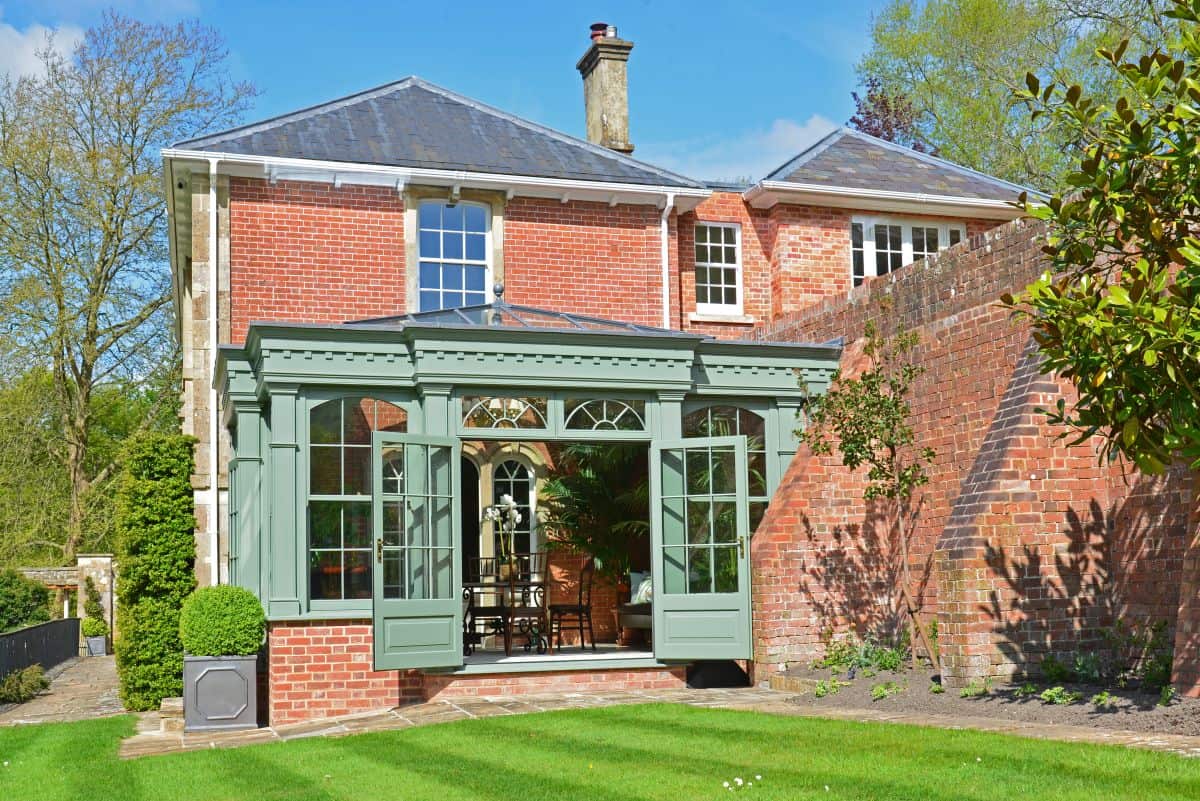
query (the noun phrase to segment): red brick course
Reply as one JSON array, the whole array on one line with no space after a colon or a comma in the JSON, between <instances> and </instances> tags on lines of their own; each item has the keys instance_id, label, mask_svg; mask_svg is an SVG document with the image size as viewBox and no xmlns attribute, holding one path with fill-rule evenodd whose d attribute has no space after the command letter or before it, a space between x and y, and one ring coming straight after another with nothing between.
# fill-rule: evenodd
<instances>
[{"instance_id":1,"label":"red brick course","mask_svg":"<svg viewBox=\"0 0 1200 801\"><path fill-rule=\"evenodd\" d=\"M406 301L403 202L394 189L354 185L339 188L323 183L280 181L275 185L263 180L232 178L230 182L230 239L231 341L241 343L251 321L278 321L328 323L403 313Z\"/></svg>"},{"instance_id":2,"label":"red brick course","mask_svg":"<svg viewBox=\"0 0 1200 801\"><path fill-rule=\"evenodd\" d=\"M1164 619L1173 630L1178 616L1177 675L1184 678L1182 641L1187 613L1179 611L1190 479L1184 471L1157 480L1099 465L1094 443L1068 448L1038 410L1072 398L1070 386L1041 374L1026 326L994 303L1003 292L1018 290L1044 270L1038 226L1017 222L971 240L951 251L785 317L768 334L769 338L823 341L841 336L850 341L842 366L852 372L863 364L859 338L868 319L890 332L900 325L922 337L915 357L927 369L914 386L912 398L917 441L937 450L912 543L910 567L924 611L937 614L944 675L951 685L975 678L1035 672L1046 653L1066 657L1102 644L1101 630L1118 619L1145 624ZM868 507L861 499L862 482L832 458L818 458L801 448L754 540L756 669L760 676L818 655L831 632L886 630L898 569L893 542L881 525L886 509Z\"/></svg>"},{"instance_id":3,"label":"red brick course","mask_svg":"<svg viewBox=\"0 0 1200 801\"><path fill-rule=\"evenodd\" d=\"M684 667L635 669L555 671L461 676L415 671L373 671L372 666L372 628L370 620L352 621L309 621L271 622L268 633L268 704L270 725L384 709L423 700L471 696L656 689L683 687L686 672Z\"/></svg>"}]
</instances>

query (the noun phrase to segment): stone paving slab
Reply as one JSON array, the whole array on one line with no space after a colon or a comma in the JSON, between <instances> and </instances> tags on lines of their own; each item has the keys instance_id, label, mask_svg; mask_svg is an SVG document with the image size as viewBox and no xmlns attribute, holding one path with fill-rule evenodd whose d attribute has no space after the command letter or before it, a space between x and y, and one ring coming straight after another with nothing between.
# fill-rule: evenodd
<instances>
[{"instance_id":1,"label":"stone paving slab","mask_svg":"<svg viewBox=\"0 0 1200 801\"><path fill-rule=\"evenodd\" d=\"M15 706L0 714L0 726L49 722L62 722L84 720L124 713L119 696L115 656L77 658L52 677L49 689L28 702Z\"/></svg>"},{"instance_id":2,"label":"stone paving slab","mask_svg":"<svg viewBox=\"0 0 1200 801\"><path fill-rule=\"evenodd\" d=\"M1200 757L1200 737L1165 734L1152 734L1074 726L999 721L988 718L899 713L868 709L812 709L789 702L794 694L762 688L735 689L634 691L582 694L531 695L518 698L499 696L426 702L378 712L237 732L212 733L142 732L121 742L120 757L124 758L201 749L234 747L264 742L277 742L317 736L342 736L364 732L393 730L458 720L547 711L658 702L679 703L698 707L740 709L781 715L883 723L918 725L951 729L971 729L1041 739L1116 745Z\"/></svg>"}]
</instances>

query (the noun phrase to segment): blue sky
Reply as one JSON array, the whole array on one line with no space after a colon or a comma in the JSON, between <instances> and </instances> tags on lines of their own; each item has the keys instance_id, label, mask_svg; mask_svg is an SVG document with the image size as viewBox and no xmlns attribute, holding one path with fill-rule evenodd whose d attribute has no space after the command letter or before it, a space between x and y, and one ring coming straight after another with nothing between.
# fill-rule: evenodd
<instances>
[{"instance_id":1,"label":"blue sky","mask_svg":"<svg viewBox=\"0 0 1200 801\"><path fill-rule=\"evenodd\" d=\"M639 157L698 178L759 177L852 113L851 91L855 86L854 66L868 43L870 16L885 0L842 0L838 2L663 2L656 0L539 3L456 0L449 2L210 2L206 0L40 0L0 4L0 71L26 70L47 29L57 30L60 44L69 43L109 5L138 18L158 20L198 17L227 37L234 74L256 84L262 93L248 119L272 116L413 74L567 133L583 135L582 81L573 66L586 49L588 25L598 20L617 25L620 35L636 42L630 64L631 137Z\"/></svg>"}]
</instances>

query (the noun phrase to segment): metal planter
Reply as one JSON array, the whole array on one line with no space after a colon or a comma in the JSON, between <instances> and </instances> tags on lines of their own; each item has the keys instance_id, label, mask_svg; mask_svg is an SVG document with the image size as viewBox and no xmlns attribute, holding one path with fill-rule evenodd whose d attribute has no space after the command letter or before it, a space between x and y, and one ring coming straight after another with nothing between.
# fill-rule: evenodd
<instances>
[{"instance_id":1,"label":"metal planter","mask_svg":"<svg viewBox=\"0 0 1200 801\"><path fill-rule=\"evenodd\" d=\"M257 728L257 656L223 656L219 657L189 656L184 657L184 731L231 730Z\"/></svg>"},{"instance_id":2,"label":"metal planter","mask_svg":"<svg viewBox=\"0 0 1200 801\"><path fill-rule=\"evenodd\" d=\"M107 636L103 635L101 636L93 636L85 637L87 652L88 656L107 656Z\"/></svg>"}]
</instances>

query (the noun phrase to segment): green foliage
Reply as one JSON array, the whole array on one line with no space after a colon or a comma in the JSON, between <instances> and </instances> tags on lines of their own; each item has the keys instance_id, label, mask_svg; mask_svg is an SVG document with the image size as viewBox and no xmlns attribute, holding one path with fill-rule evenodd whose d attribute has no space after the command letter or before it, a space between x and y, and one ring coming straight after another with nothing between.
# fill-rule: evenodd
<instances>
[{"instance_id":1,"label":"green foliage","mask_svg":"<svg viewBox=\"0 0 1200 801\"><path fill-rule=\"evenodd\" d=\"M143 434L131 440L123 456L124 471L119 480L117 500L117 552L121 568L118 611L120 636L115 644L122 698L127 708L137 710L157 708L162 698L181 695L183 649L179 635L179 612L184 599L194 588L193 498L190 479L193 468L192 438L179 435Z\"/></svg>"},{"instance_id":2,"label":"green foliage","mask_svg":"<svg viewBox=\"0 0 1200 801\"><path fill-rule=\"evenodd\" d=\"M50 682L45 678L43 668L39 665L32 665L22 670L11 673L0 680L0 703L7 703L18 704L27 702L49 687Z\"/></svg>"},{"instance_id":3,"label":"green foliage","mask_svg":"<svg viewBox=\"0 0 1200 801\"><path fill-rule=\"evenodd\" d=\"M180 637L186 653L201 656L239 656L256 654L261 647L265 630L265 619L261 602L247 589L230 585L198 588L184 601L180 617Z\"/></svg>"},{"instance_id":4,"label":"green foliage","mask_svg":"<svg viewBox=\"0 0 1200 801\"><path fill-rule=\"evenodd\" d=\"M1039 119L1031 119L1012 103L1010 91L1022 85L1025 72L1030 69L1046 81L1070 74L1091 91L1108 93L1120 80L1093 67L1088 59L1094 50L1132 36L1143 47L1167 39L1171 24L1160 16L1165 0L921 0L891 0L872 18L870 46L857 67L860 81L904 102L911 111L911 138L950 160L1015 182L1038 187L1053 186L1059 177L1070 171L1071 136Z\"/></svg>"},{"instance_id":5,"label":"green foliage","mask_svg":"<svg viewBox=\"0 0 1200 801\"><path fill-rule=\"evenodd\" d=\"M959 694L960 698L972 698L985 696L991 694L991 679L980 679L976 678L971 680L967 685L960 689Z\"/></svg>"},{"instance_id":6,"label":"green foliage","mask_svg":"<svg viewBox=\"0 0 1200 801\"><path fill-rule=\"evenodd\" d=\"M585 444L572 442L555 455L553 470L543 485L540 498L541 527L550 534L547 541L548 547L572 550L593 556L598 574L615 583L627 579L634 543L649 533L649 488L647 450L644 445L624 443Z\"/></svg>"},{"instance_id":7,"label":"green foliage","mask_svg":"<svg viewBox=\"0 0 1200 801\"><path fill-rule=\"evenodd\" d=\"M107 625L102 618L88 617L81 622L81 628L82 632L85 637L96 637L107 636L109 630Z\"/></svg>"},{"instance_id":8,"label":"green foliage","mask_svg":"<svg viewBox=\"0 0 1200 801\"><path fill-rule=\"evenodd\" d=\"M828 680L818 680L814 689L814 696L817 698L822 698L827 696L837 694L844 687L849 686L849 682L844 682L837 679L830 679Z\"/></svg>"},{"instance_id":9,"label":"green foliage","mask_svg":"<svg viewBox=\"0 0 1200 801\"><path fill-rule=\"evenodd\" d=\"M1174 2L1169 14L1180 22L1175 56L1158 50L1126 60L1127 42L1097 52L1097 61L1120 88L1094 95L1078 84L1052 83L1044 87L1033 74L1016 96L1031 109L1031 116L1049 120L1060 135L1074 141L1078 167L1066 177L1063 191L1043 206L1028 204L1028 213L1047 223L1050 269L1016 298L1005 296L1004 302L1019 310L1031 324L1044 368L1072 382L1079 396L1069 408L1062 399L1048 417L1078 441L1099 437L1102 456L1111 460L1122 454L1147 474L1161 473L1178 457L1200 466L1200 278L1200 37L1200 3Z\"/></svg>"},{"instance_id":10,"label":"green foliage","mask_svg":"<svg viewBox=\"0 0 1200 801\"><path fill-rule=\"evenodd\" d=\"M1020 699L1032 696L1038 693L1037 687L1032 683L1027 682L1013 691L1013 697Z\"/></svg>"},{"instance_id":11,"label":"green foliage","mask_svg":"<svg viewBox=\"0 0 1200 801\"><path fill-rule=\"evenodd\" d=\"M889 681L873 685L870 692L872 701L877 701L882 700L897 694L903 691L905 687L894 681Z\"/></svg>"},{"instance_id":12,"label":"green foliage","mask_svg":"<svg viewBox=\"0 0 1200 801\"><path fill-rule=\"evenodd\" d=\"M1168 706L1175 697L1178 691L1172 686L1168 684L1161 687L1159 694L1158 706Z\"/></svg>"},{"instance_id":13,"label":"green foliage","mask_svg":"<svg viewBox=\"0 0 1200 801\"><path fill-rule=\"evenodd\" d=\"M945 687L939 682L935 681L930 683L929 690L931 694L945 694Z\"/></svg>"},{"instance_id":14,"label":"green foliage","mask_svg":"<svg viewBox=\"0 0 1200 801\"><path fill-rule=\"evenodd\" d=\"M1100 708L1107 708L1114 705L1117 698L1107 691L1103 691L1093 695L1090 700L1090 703Z\"/></svg>"},{"instance_id":15,"label":"green foliage","mask_svg":"<svg viewBox=\"0 0 1200 801\"><path fill-rule=\"evenodd\" d=\"M1067 691L1063 686L1056 686L1044 690L1038 697L1044 703L1054 705L1069 705L1078 702L1082 697L1082 693L1075 691Z\"/></svg>"},{"instance_id":16,"label":"green foliage","mask_svg":"<svg viewBox=\"0 0 1200 801\"><path fill-rule=\"evenodd\" d=\"M10 630L51 620L50 609L50 592L46 586L13 570L2 570L0 574L0 633Z\"/></svg>"},{"instance_id":17,"label":"green foliage","mask_svg":"<svg viewBox=\"0 0 1200 801\"><path fill-rule=\"evenodd\" d=\"M1041 661L1041 672L1044 679L1051 683L1058 683L1070 681L1074 678L1071 668L1053 655L1048 655Z\"/></svg>"},{"instance_id":18,"label":"green foliage","mask_svg":"<svg viewBox=\"0 0 1200 801\"><path fill-rule=\"evenodd\" d=\"M852 670L862 671L864 675L875 675L876 671L884 670L895 672L902 670L904 654L901 650L882 645L871 638L861 641L852 635L844 638L833 640L827 643L825 655L814 663L814 668L826 668L841 672Z\"/></svg>"},{"instance_id":19,"label":"green foliage","mask_svg":"<svg viewBox=\"0 0 1200 801\"><path fill-rule=\"evenodd\" d=\"M95 584L94 580L90 575L85 578L85 593L84 610L85 618L95 618L103 620L105 613L101 596L98 589Z\"/></svg>"},{"instance_id":20,"label":"green foliage","mask_svg":"<svg viewBox=\"0 0 1200 801\"><path fill-rule=\"evenodd\" d=\"M1097 684L1102 681L1104 674L1100 657L1095 652L1089 652L1076 655L1074 663L1073 673L1077 681L1093 684Z\"/></svg>"},{"instance_id":21,"label":"green foliage","mask_svg":"<svg viewBox=\"0 0 1200 801\"><path fill-rule=\"evenodd\" d=\"M868 500L883 498L907 502L915 489L929 482L925 467L934 457L934 451L928 447L913 449L914 439L908 396L915 381L925 370L912 361L912 352L918 343L917 334L903 331L889 339L880 334L873 323L866 323L864 352L870 366L855 378L835 373L832 386L826 394L809 398L808 409L809 425L796 433L816 455L830 455L836 446L846 467L852 470L867 466L867 485L863 497Z\"/></svg>"}]
</instances>

